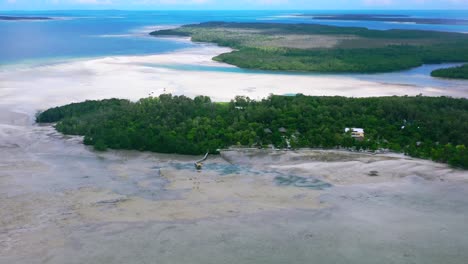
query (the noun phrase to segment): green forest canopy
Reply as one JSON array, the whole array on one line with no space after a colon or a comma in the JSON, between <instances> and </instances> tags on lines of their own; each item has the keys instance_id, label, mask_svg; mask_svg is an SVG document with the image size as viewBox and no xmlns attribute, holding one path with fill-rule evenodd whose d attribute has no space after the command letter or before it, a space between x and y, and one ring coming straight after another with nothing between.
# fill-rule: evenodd
<instances>
[{"instance_id":1,"label":"green forest canopy","mask_svg":"<svg viewBox=\"0 0 468 264\"><path fill-rule=\"evenodd\" d=\"M390 97L368 98L322 97L298 95L294 96L271 96L260 101L238 96L229 103L215 103L207 96L198 96L193 99L183 96L173 96L169 94L164 94L158 97L143 98L137 102L115 99L96 101L88 101L49 109L37 115L37 122L45 123L58 122L55 127L62 133L74 135L84 135L84 144L93 145L97 150L114 149L132 149L165 153L194 154L201 154L207 151L215 152L219 149L235 145L262 147L266 147L270 144L280 148L286 147L288 140L293 148L309 147L333 148L338 146L349 148L375 150L381 148L386 148L413 156L448 163L456 167L468 168L468 100L445 97ZM343 131L347 127L361 127L365 129L365 139L361 141L352 138L350 134Z\"/></svg>"},{"instance_id":2,"label":"green forest canopy","mask_svg":"<svg viewBox=\"0 0 468 264\"><path fill-rule=\"evenodd\" d=\"M465 64L465 65L443 69L439 69L432 72L430 76L443 78L462 79L468 79L468 64Z\"/></svg>"},{"instance_id":3,"label":"green forest canopy","mask_svg":"<svg viewBox=\"0 0 468 264\"><path fill-rule=\"evenodd\" d=\"M187 25L174 29L162 30L149 33L154 36L190 36L193 41L214 43L236 49L232 52L219 55L213 59L243 68L288 71L337 72L371 73L376 72L386 72L402 70L427 64L436 64L446 62L468 62L468 34L415 30L373 30L356 27L341 27L312 24L243 23L217 22L208 22L199 24Z\"/></svg>"}]
</instances>

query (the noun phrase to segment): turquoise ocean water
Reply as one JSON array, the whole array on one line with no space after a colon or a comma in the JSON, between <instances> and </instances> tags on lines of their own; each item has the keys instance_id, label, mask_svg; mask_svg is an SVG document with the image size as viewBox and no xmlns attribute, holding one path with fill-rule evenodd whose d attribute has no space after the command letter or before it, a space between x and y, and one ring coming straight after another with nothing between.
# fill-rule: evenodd
<instances>
[{"instance_id":1,"label":"turquoise ocean water","mask_svg":"<svg viewBox=\"0 0 468 264\"><path fill-rule=\"evenodd\" d=\"M303 11L122 11L116 10L94 11L86 11L0 11L0 15L13 16L44 16L54 18L54 20L40 21L0 21L0 67L21 64L31 65L64 61L83 58L124 55L139 55L165 53L196 46L197 44L166 39L150 37L147 32L158 29L186 24L211 21L254 22L292 23L316 23L341 26L355 26L381 30L396 29L413 29L458 32L468 32L468 25L452 24L424 24L370 21L345 21L315 20L298 14L361 14L404 15L416 18L449 19L468 19L468 10L463 11L381 11L364 10L346 11ZM428 75L432 69L451 66L452 64L443 65L428 65L402 72L383 74L357 75L356 77L363 79L382 82L402 82L411 85L433 85L439 87L459 87L461 81L452 81L432 78ZM229 67L179 66L181 70L185 70L251 72L256 72ZM160 65L156 67L172 67Z\"/></svg>"},{"instance_id":2,"label":"turquoise ocean water","mask_svg":"<svg viewBox=\"0 0 468 264\"><path fill-rule=\"evenodd\" d=\"M21 16L43 16L52 17L58 19L47 21L0 21L0 64L18 63L23 61L76 58L115 55L150 54L168 52L192 46L193 44L149 37L145 34L152 29L162 27L209 21L263 22L287 23L318 23L343 26L357 26L383 30L395 28L433 30L463 32L468 32L468 25L434 25L365 21L338 21L314 20L307 17L299 17L294 15L311 13L318 14L353 13L362 14L402 14L420 18L447 18L468 19L468 11L126 11L111 10L107 11L16 11L0 11L0 15Z\"/></svg>"}]
</instances>

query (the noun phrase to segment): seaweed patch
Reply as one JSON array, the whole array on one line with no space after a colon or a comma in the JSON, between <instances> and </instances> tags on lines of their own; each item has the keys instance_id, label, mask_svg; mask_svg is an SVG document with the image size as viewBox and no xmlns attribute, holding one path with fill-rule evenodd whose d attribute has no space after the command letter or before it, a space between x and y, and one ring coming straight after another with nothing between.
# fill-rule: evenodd
<instances>
[{"instance_id":1,"label":"seaweed patch","mask_svg":"<svg viewBox=\"0 0 468 264\"><path fill-rule=\"evenodd\" d=\"M205 163L203 168L204 170L209 171L213 171L217 172L220 176L231 175L233 174L238 175L243 173L248 174L258 175L262 172L251 169L251 168L238 165L230 164L209 163ZM192 170L193 168L193 164L191 163L174 163L170 164L170 166L178 170Z\"/></svg>"},{"instance_id":2,"label":"seaweed patch","mask_svg":"<svg viewBox=\"0 0 468 264\"><path fill-rule=\"evenodd\" d=\"M315 178L308 178L291 175L287 176L279 176L275 177L275 180L276 184L283 186L293 186L297 187L308 188L316 190L323 190L323 189L332 187L332 185L323 181L319 180Z\"/></svg>"}]
</instances>

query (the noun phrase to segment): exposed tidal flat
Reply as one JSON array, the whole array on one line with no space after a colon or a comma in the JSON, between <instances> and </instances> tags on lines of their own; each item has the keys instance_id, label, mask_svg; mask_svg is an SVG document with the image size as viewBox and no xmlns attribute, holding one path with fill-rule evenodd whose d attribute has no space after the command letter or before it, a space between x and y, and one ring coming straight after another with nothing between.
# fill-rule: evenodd
<instances>
[{"instance_id":1,"label":"exposed tidal flat","mask_svg":"<svg viewBox=\"0 0 468 264\"><path fill-rule=\"evenodd\" d=\"M112 97L134 99L166 92L191 96L203 94L222 102L240 94L258 98L273 94L342 95L346 96L417 95L468 97L466 86L447 87L412 86L361 80L346 76L301 76L286 74L184 70L186 66L227 67L210 59L230 49L205 45L198 48L172 53L148 56L121 56L75 61L65 63L0 70L0 263L307 263L464 263L468 257L467 201L468 177L467 172L450 168L445 165L395 154L374 155L336 151L314 150L283 151L259 150L230 150L209 158L202 172L194 171L193 163L198 157L122 151L95 152L82 145L81 138L61 135L49 125L34 125L32 119L37 110L79 101Z\"/></svg>"},{"instance_id":2,"label":"exposed tidal flat","mask_svg":"<svg viewBox=\"0 0 468 264\"><path fill-rule=\"evenodd\" d=\"M210 45L202 45L198 47L171 53L146 56L120 56L71 61L67 63L49 64L36 67L6 67L0 71L0 94L3 99L1 104L12 104L18 109L32 114L39 109L44 109L66 103L83 101L87 99L124 98L136 100L152 94L170 93L189 96L204 95L209 96L217 101L227 101L238 95L244 95L256 99L267 97L270 93L277 94L333 95L359 97L403 95L412 95L468 97L465 81L448 81L449 85L444 82L415 85L405 83L404 73L401 77L401 82L395 82L395 76L389 75L391 81L387 82L373 75L367 80L345 75L300 75L296 74L242 71L238 72L225 70L231 66L212 61L212 57L229 51L229 49ZM211 70L202 70L206 66Z\"/></svg>"},{"instance_id":3,"label":"exposed tidal flat","mask_svg":"<svg viewBox=\"0 0 468 264\"><path fill-rule=\"evenodd\" d=\"M468 256L464 249L468 244L466 226L468 179L466 172L451 169L444 165L394 154L374 155L336 151L314 150L281 151L263 150L230 150L209 158L202 172L194 171L192 161L198 157L122 151L94 152L83 146L80 138L62 136L50 126L31 126L26 123L10 125L3 123L1 127L0 174L1 263L163 263L273 263L318 261L324 263L404 263L462 263ZM314 188L319 181L329 183L323 188ZM377 170L377 176L369 174Z\"/></svg>"},{"instance_id":4,"label":"exposed tidal flat","mask_svg":"<svg viewBox=\"0 0 468 264\"><path fill-rule=\"evenodd\" d=\"M83 145L81 137L69 137L56 132L51 125L32 125L34 110L62 104L86 96L108 96L117 91L128 98L135 96L135 89L101 91L97 94L83 95L70 86L70 91L63 88L29 94L18 91L2 101L0 116L0 263L301 263L315 261L322 263L462 263L468 256L465 249L468 244L466 224L468 204L466 197L468 178L466 171L455 170L445 165L395 154L374 155L328 150L311 150L283 151L236 149L222 152L220 156L210 156L202 172L194 171L193 162L199 157L123 151L95 152ZM20 106L28 104L31 110Z\"/></svg>"}]
</instances>

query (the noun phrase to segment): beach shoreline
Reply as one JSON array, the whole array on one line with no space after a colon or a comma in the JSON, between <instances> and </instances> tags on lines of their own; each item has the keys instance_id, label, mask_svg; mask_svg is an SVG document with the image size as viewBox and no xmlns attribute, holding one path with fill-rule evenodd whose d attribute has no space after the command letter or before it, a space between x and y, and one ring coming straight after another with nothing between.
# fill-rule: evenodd
<instances>
[{"instance_id":1,"label":"beach shoreline","mask_svg":"<svg viewBox=\"0 0 468 264\"><path fill-rule=\"evenodd\" d=\"M73 60L67 63L59 63L34 67L24 67L0 70L0 94L1 98L0 107L6 103L33 116L36 111L69 103L95 99L118 98L136 100L152 95L156 96L163 93L193 97L199 95L209 96L216 101L228 101L238 95L247 96L253 99L265 98L270 94L299 94L321 96L367 97L382 96L413 96L421 94L428 96L447 96L468 98L468 91L461 89L450 89L389 84L360 80L345 76L309 76L268 73L253 73L217 72L191 70L189 71L177 69L179 65L218 67L229 67L224 64L213 61L211 57L230 51L230 49L211 45L202 45L198 47L163 54L131 56L114 56L98 58ZM164 65L176 66L170 69Z\"/></svg>"},{"instance_id":2,"label":"beach shoreline","mask_svg":"<svg viewBox=\"0 0 468 264\"><path fill-rule=\"evenodd\" d=\"M382 263L404 262L409 257L423 263L455 263L468 257L463 249L467 246L466 223L468 179L466 173L438 163L406 157L400 154L375 155L328 150L264 151L233 151L210 157L200 173L193 168L194 157L133 151L117 151L97 152L82 144L81 138L62 135L49 125L34 125L34 117L37 111L74 102L115 97L133 100L165 93L190 96L207 95L218 101L228 101L238 94L260 99L272 93L363 97L372 96L417 95L468 97L468 92L436 88L390 85L341 77L187 71L167 68L163 65L204 65L212 67L227 66L214 62L211 58L230 49L206 45L197 48L156 55L106 57L0 71L0 233L0 263L150 263L157 259L164 263L253 263L252 259L264 258L266 263L303 263L315 259L322 263L371 263L384 254L392 256ZM351 255L346 262L333 261L334 253L351 251L361 254ZM457 245L453 247L453 239L458 239ZM433 259L434 250L440 258ZM348 243L358 239L360 244Z\"/></svg>"}]
</instances>

